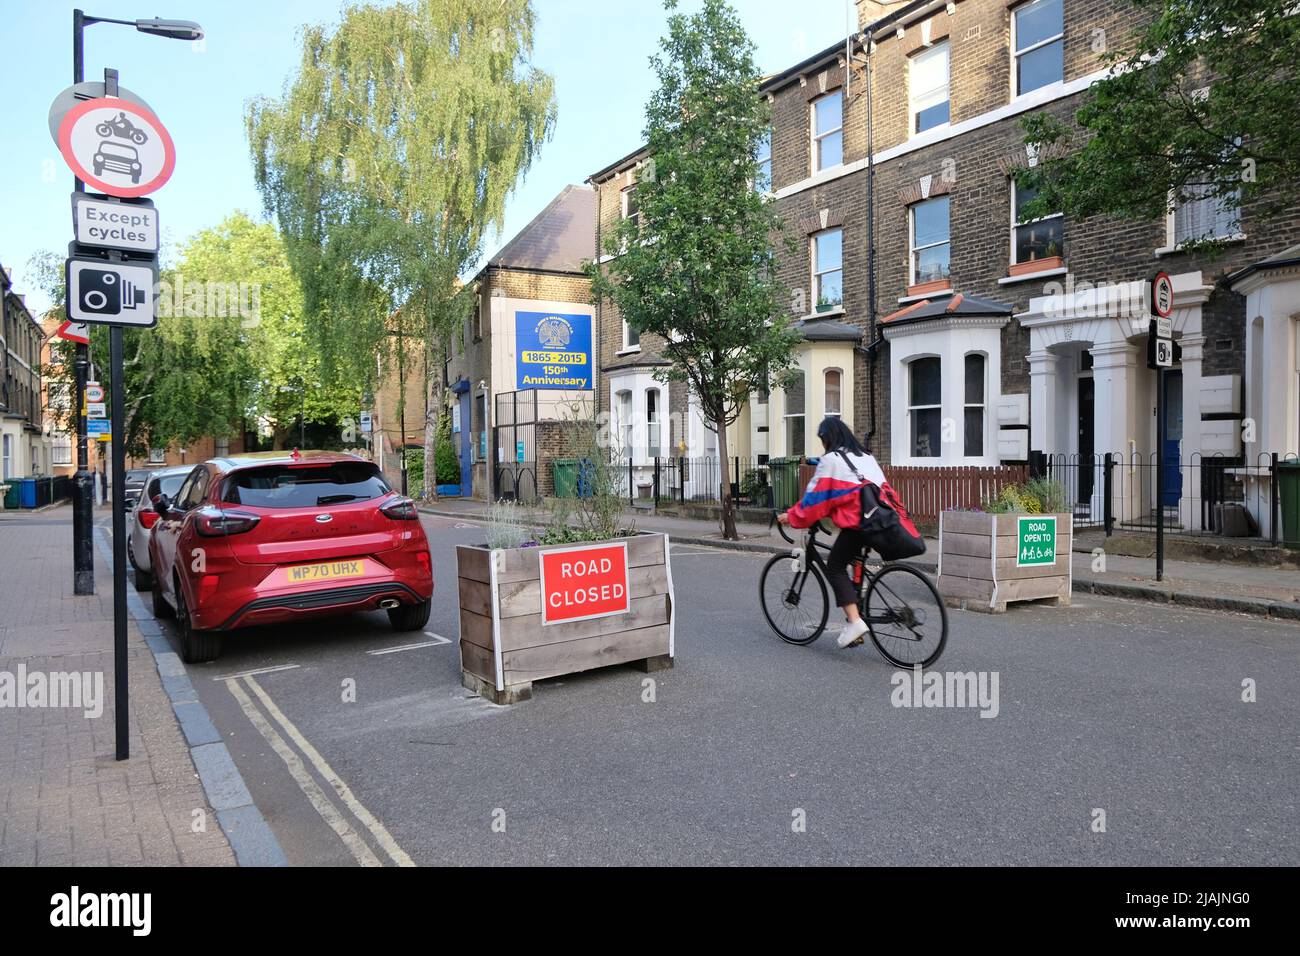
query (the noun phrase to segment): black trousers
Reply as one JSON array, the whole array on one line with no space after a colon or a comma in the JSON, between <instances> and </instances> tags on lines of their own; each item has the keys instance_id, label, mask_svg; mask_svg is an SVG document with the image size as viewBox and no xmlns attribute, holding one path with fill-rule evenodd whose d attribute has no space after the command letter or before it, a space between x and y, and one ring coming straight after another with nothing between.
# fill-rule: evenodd
<instances>
[{"instance_id":1,"label":"black trousers","mask_svg":"<svg viewBox=\"0 0 1300 956\"><path fill-rule=\"evenodd\" d=\"M827 578L833 590L836 606L841 607L857 604L858 599L858 587L853 583L849 570L850 563L862 556L868 543L867 536L857 529L841 529L829 553L827 561Z\"/></svg>"}]
</instances>

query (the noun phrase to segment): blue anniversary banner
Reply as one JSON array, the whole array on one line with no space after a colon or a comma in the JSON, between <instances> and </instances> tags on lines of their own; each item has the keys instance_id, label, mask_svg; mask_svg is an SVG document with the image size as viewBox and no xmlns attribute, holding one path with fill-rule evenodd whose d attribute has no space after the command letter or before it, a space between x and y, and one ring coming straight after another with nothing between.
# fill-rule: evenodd
<instances>
[{"instance_id":1,"label":"blue anniversary banner","mask_svg":"<svg viewBox=\"0 0 1300 956\"><path fill-rule=\"evenodd\" d=\"M592 389L592 332L590 315L516 311L517 389Z\"/></svg>"}]
</instances>

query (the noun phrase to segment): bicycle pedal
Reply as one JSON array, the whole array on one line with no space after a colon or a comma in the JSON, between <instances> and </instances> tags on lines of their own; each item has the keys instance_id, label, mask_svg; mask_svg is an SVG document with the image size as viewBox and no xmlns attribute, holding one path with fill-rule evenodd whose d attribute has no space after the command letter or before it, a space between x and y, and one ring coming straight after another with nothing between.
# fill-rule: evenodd
<instances>
[{"instance_id":1,"label":"bicycle pedal","mask_svg":"<svg viewBox=\"0 0 1300 956\"><path fill-rule=\"evenodd\" d=\"M846 649L862 646L865 641L865 636L860 636L845 646Z\"/></svg>"}]
</instances>

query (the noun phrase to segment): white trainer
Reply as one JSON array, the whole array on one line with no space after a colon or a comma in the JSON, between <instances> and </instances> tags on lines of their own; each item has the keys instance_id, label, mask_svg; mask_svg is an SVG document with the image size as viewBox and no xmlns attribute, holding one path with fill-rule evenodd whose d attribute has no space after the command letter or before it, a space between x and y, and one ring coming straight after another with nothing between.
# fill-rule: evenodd
<instances>
[{"instance_id":1,"label":"white trainer","mask_svg":"<svg viewBox=\"0 0 1300 956\"><path fill-rule=\"evenodd\" d=\"M840 648L846 648L861 643L868 630L868 624L860 618L858 620L847 623L841 631L837 639L837 643Z\"/></svg>"}]
</instances>

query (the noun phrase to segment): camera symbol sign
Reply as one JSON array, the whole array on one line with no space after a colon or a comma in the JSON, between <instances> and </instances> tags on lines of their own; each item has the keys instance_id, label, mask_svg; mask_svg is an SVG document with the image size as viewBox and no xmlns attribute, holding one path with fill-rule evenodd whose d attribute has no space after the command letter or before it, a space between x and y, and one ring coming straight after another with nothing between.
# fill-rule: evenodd
<instances>
[{"instance_id":1,"label":"camera symbol sign","mask_svg":"<svg viewBox=\"0 0 1300 956\"><path fill-rule=\"evenodd\" d=\"M155 326L156 274L152 266L90 258L71 258L66 261L67 317L77 322L142 327Z\"/></svg>"}]
</instances>

